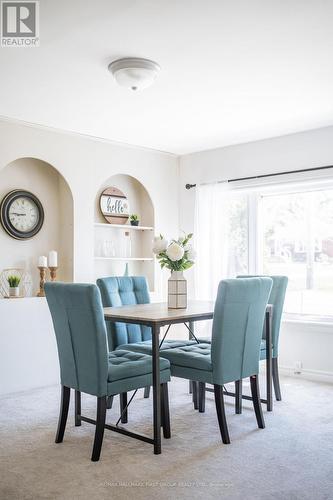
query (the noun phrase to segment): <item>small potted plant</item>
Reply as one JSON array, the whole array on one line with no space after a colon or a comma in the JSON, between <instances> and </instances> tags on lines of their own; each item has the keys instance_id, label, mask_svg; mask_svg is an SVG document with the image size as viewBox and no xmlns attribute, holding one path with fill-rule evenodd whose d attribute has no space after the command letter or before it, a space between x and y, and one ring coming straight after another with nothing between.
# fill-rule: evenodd
<instances>
[{"instance_id":1,"label":"small potted plant","mask_svg":"<svg viewBox=\"0 0 333 500\"><path fill-rule=\"evenodd\" d=\"M19 276L15 275L9 275L7 279L9 286L9 296L12 297L19 297L19 286L21 279Z\"/></svg>"},{"instance_id":2,"label":"small potted plant","mask_svg":"<svg viewBox=\"0 0 333 500\"><path fill-rule=\"evenodd\" d=\"M133 226L138 226L139 224L139 216L136 214L131 214L130 217L130 224Z\"/></svg>"}]
</instances>

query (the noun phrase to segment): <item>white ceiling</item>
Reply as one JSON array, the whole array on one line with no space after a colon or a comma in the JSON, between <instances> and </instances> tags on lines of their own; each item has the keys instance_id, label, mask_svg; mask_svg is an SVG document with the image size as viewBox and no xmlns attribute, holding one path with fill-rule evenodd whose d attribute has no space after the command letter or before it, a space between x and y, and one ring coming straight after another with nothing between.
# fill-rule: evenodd
<instances>
[{"instance_id":1,"label":"white ceiling","mask_svg":"<svg viewBox=\"0 0 333 500\"><path fill-rule=\"evenodd\" d=\"M332 28L333 4L331 0L109 0L40 0L40 33L41 43L39 48L0 48L0 114L30 122L180 154L305 130L333 124L333 32ZM139 93L133 93L117 86L107 69L109 62L124 55L151 58L159 63L162 69L155 85Z\"/></svg>"}]
</instances>

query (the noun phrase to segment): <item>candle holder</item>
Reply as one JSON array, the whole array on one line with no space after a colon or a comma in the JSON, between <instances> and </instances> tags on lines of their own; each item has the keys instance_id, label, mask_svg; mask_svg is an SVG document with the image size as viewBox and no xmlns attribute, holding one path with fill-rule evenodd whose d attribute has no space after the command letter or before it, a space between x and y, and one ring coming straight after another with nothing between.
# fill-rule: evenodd
<instances>
[{"instance_id":1,"label":"candle holder","mask_svg":"<svg viewBox=\"0 0 333 500\"><path fill-rule=\"evenodd\" d=\"M49 266L50 276L52 282L55 281L56 281L57 273L57 271L58 267L56 266Z\"/></svg>"},{"instance_id":2,"label":"candle holder","mask_svg":"<svg viewBox=\"0 0 333 500\"><path fill-rule=\"evenodd\" d=\"M38 293L37 294L38 297L45 297L44 284L45 286L46 278L46 272L47 268L45 267L38 266L38 267L40 274L40 288Z\"/></svg>"}]
</instances>

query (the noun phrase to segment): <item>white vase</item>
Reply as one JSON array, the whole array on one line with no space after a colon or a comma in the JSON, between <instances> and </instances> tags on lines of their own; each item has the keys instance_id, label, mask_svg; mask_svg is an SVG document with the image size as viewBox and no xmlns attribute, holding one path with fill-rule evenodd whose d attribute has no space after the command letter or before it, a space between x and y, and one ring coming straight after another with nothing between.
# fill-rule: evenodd
<instances>
[{"instance_id":1,"label":"white vase","mask_svg":"<svg viewBox=\"0 0 333 500\"><path fill-rule=\"evenodd\" d=\"M183 271L172 271L169 279L168 280L168 308L173 309L187 309L187 282L183 275Z\"/></svg>"},{"instance_id":2,"label":"white vase","mask_svg":"<svg viewBox=\"0 0 333 500\"><path fill-rule=\"evenodd\" d=\"M9 287L9 296L12 297L19 297L19 287Z\"/></svg>"}]
</instances>

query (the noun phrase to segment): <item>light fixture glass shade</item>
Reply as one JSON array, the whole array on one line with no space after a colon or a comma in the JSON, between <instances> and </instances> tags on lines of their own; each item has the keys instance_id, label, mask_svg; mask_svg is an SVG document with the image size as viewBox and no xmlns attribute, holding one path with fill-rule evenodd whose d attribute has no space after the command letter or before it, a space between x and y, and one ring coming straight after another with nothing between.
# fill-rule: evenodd
<instances>
[{"instance_id":1,"label":"light fixture glass shade","mask_svg":"<svg viewBox=\"0 0 333 500\"><path fill-rule=\"evenodd\" d=\"M160 69L160 66L156 63L147 59L137 58L122 58L124 59L119 59L110 63L108 67L109 70L112 74L119 85L132 90L141 90L150 86L155 80Z\"/></svg>"}]
</instances>

